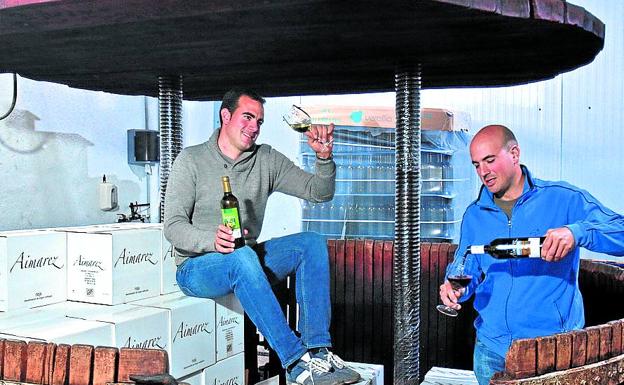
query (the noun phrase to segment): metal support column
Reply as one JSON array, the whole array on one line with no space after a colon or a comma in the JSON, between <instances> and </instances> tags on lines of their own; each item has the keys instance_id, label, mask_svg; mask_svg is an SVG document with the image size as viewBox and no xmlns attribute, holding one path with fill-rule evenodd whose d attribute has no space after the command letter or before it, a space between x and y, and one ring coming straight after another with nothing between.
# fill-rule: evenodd
<instances>
[{"instance_id":1,"label":"metal support column","mask_svg":"<svg viewBox=\"0 0 624 385\"><path fill-rule=\"evenodd\" d=\"M182 113L183 87L182 76L160 76L158 80L159 92L158 96L159 102L160 149L160 222L164 221L164 203L166 187L168 179L173 163L175 159L182 149L183 142L182 117Z\"/></svg>"},{"instance_id":2,"label":"metal support column","mask_svg":"<svg viewBox=\"0 0 624 385\"><path fill-rule=\"evenodd\" d=\"M420 65L398 68L395 77L396 107L396 150L395 235L393 269L394 359L394 385L407 385L418 384L419 372L420 284L420 146L421 141L420 122L420 92L421 84Z\"/></svg>"}]
</instances>

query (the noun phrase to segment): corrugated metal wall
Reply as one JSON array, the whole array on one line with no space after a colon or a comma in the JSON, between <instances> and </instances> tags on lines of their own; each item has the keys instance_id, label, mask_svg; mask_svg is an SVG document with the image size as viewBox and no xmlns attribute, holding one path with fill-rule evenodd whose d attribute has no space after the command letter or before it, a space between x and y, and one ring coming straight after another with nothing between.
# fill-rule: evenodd
<instances>
[{"instance_id":1,"label":"corrugated metal wall","mask_svg":"<svg viewBox=\"0 0 624 385\"><path fill-rule=\"evenodd\" d=\"M424 106L443 105L469 112L472 117L472 125L475 130L488 123L501 123L507 125L517 134L522 150L521 159L540 177L546 179L563 179L588 190L611 208L624 213L624 201L619 199L621 182L624 178L624 152L620 150L624 142L624 2L620 0L577 0L573 3L584 7L602 20L606 25L605 47L592 63L548 81L514 87L486 89L460 90L437 90L425 91Z\"/></svg>"},{"instance_id":2,"label":"corrugated metal wall","mask_svg":"<svg viewBox=\"0 0 624 385\"><path fill-rule=\"evenodd\" d=\"M472 121L471 125L474 131L488 124L498 123L506 125L514 131L521 145L522 152L521 157L523 163L528 165L530 169L538 171L540 177L548 179L560 179L561 175L560 159L562 154L561 145L561 87L562 79L559 77L549 81L513 87L466 90L446 90L424 91L425 106L444 106L448 108L469 112Z\"/></svg>"},{"instance_id":3,"label":"corrugated metal wall","mask_svg":"<svg viewBox=\"0 0 624 385\"><path fill-rule=\"evenodd\" d=\"M563 102L562 127L562 145L564 150L561 162L562 166L562 178L588 189L610 207L620 212L624 211L624 202L621 191L624 178L624 153L621 148L624 143L624 0L587 0L579 3L600 18L606 25L606 39L605 48L591 65L579 69L563 76L562 98Z\"/></svg>"}]
</instances>

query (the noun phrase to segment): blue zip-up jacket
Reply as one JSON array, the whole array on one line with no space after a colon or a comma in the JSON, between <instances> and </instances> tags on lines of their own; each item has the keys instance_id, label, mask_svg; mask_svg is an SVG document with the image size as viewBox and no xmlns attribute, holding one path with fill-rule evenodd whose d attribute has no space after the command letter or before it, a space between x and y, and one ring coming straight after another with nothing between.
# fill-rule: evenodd
<instances>
[{"instance_id":1,"label":"blue zip-up jacket","mask_svg":"<svg viewBox=\"0 0 624 385\"><path fill-rule=\"evenodd\" d=\"M474 307L479 314L474 323L478 339L490 349L504 357L513 339L542 336L582 328L584 324L583 301L578 287L579 259L579 247L613 255L624 255L624 217L607 208L587 192L565 182L550 182L532 178L527 168L522 166L525 177L524 190L512 209L511 221L494 202L492 193L482 186L477 200L469 205L462 220L460 243L453 263L446 272L460 259L468 246L486 244L497 238L544 236L548 230L565 226L572 230L577 246L559 262L548 262L538 258L524 258L513 260L498 260L487 254L469 255L466 260L465 272L473 275L473 280L460 300L464 301L475 295Z\"/></svg>"}]
</instances>

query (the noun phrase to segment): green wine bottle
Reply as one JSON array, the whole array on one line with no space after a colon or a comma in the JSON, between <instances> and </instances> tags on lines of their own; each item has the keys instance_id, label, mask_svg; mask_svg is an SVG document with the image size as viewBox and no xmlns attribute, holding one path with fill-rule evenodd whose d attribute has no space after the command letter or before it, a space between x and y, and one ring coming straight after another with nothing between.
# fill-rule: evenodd
<instances>
[{"instance_id":1,"label":"green wine bottle","mask_svg":"<svg viewBox=\"0 0 624 385\"><path fill-rule=\"evenodd\" d=\"M231 188L230 181L228 176L222 176L222 182L224 193L223 197L221 200L221 205L222 223L231 229L235 238L234 243L235 244L234 248L237 249L244 246L245 242L242 231L242 223L240 217L239 206L238 199L233 194Z\"/></svg>"}]
</instances>

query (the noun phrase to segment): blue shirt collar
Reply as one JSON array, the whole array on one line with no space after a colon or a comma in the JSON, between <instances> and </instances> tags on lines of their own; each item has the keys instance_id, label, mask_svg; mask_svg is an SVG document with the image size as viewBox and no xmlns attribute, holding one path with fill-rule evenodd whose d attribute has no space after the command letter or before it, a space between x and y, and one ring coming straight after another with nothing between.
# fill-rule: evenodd
<instances>
[{"instance_id":1,"label":"blue shirt collar","mask_svg":"<svg viewBox=\"0 0 624 385\"><path fill-rule=\"evenodd\" d=\"M524 181L523 193L518 199L518 203L522 202L531 195L530 193L533 189L535 185L532 177L530 172L526 166L520 165L523 175L525 176ZM478 196L476 201L477 205L490 208L495 208L499 207L494 203L494 198L493 194L487 189L485 185L482 185Z\"/></svg>"}]
</instances>

